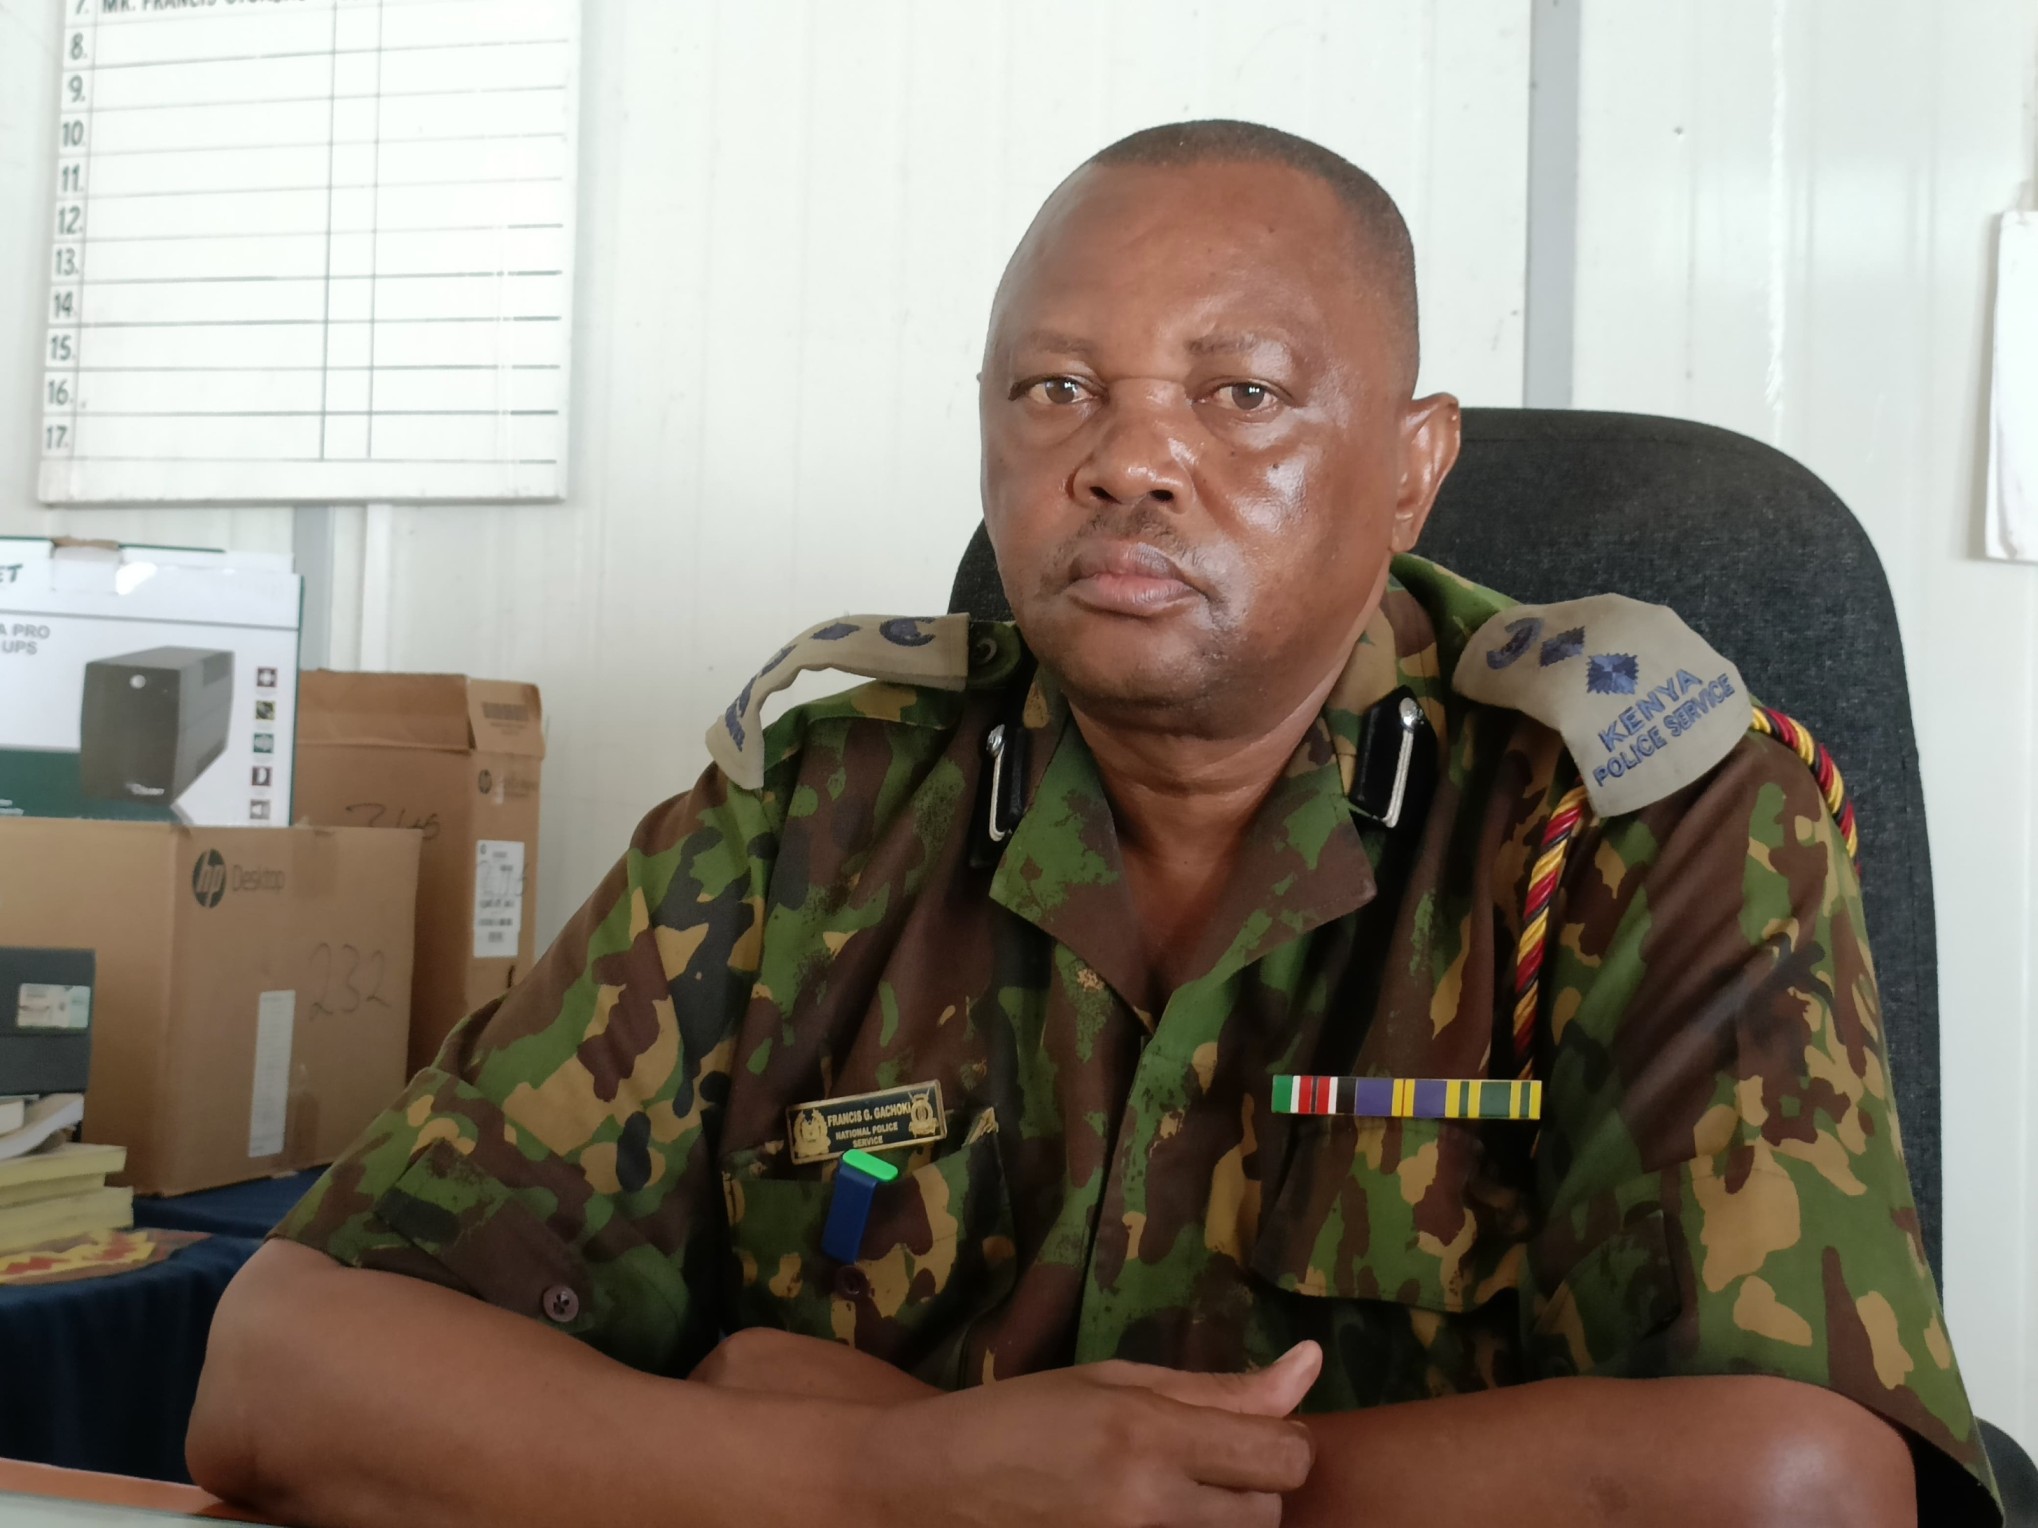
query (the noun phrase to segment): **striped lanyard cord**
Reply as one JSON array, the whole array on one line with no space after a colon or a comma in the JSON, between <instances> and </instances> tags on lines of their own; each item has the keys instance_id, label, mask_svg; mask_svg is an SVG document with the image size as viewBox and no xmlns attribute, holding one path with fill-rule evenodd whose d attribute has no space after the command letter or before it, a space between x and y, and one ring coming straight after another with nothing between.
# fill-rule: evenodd
<instances>
[{"instance_id":1,"label":"striped lanyard cord","mask_svg":"<svg viewBox=\"0 0 2038 1528\"><path fill-rule=\"evenodd\" d=\"M1544 826L1529 884L1515 962L1515 1004L1513 1014L1513 1048L1516 1076L1526 1081L1535 1075L1535 1033L1539 1019L1540 983L1552 913L1570 846L1587 818L1588 795L1583 783L1572 786L1559 800ZM1751 730L1773 738L1790 748L1812 771L1838 827L1850 861L1858 866L1858 837L1854 808L1846 794L1844 778L1828 750L1801 724L1780 711L1758 706L1752 708Z\"/></svg>"},{"instance_id":2,"label":"striped lanyard cord","mask_svg":"<svg viewBox=\"0 0 2038 1528\"><path fill-rule=\"evenodd\" d=\"M1516 957L1516 998L1513 1020L1513 1045L1517 1076L1524 1081L1533 1077L1535 1068L1534 1040L1540 1001L1540 980L1549 925L1557 889L1561 881L1568 849L1588 810L1586 787L1581 782L1562 795L1545 826L1531 877Z\"/></svg>"},{"instance_id":3,"label":"striped lanyard cord","mask_svg":"<svg viewBox=\"0 0 2038 1528\"><path fill-rule=\"evenodd\" d=\"M1784 713L1757 705L1753 710L1752 730L1775 739L1793 751L1813 772L1827 806L1839 828L1849 859L1858 867L1858 838L1854 808L1846 793L1845 782L1830 752L1816 740L1808 729Z\"/></svg>"}]
</instances>

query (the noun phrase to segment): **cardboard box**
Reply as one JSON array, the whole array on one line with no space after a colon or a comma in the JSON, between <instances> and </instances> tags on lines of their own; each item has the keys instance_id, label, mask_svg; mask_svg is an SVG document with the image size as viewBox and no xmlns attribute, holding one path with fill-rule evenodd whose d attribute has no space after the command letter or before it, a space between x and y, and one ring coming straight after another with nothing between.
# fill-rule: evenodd
<instances>
[{"instance_id":1,"label":"cardboard box","mask_svg":"<svg viewBox=\"0 0 2038 1528\"><path fill-rule=\"evenodd\" d=\"M28 818L0 820L0 946L94 950L91 1075L83 1118L86 1139L128 1149L127 1179L141 1192L178 1194L332 1161L404 1084L419 833L307 828L212 828Z\"/></svg>"},{"instance_id":2,"label":"cardboard box","mask_svg":"<svg viewBox=\"0 0 2038 1528\"><path fill-rule=\"evenodd\" d=\"M290 818L295 695L302 585L287 556L0 537L0 800L0 815L124 819L211 825L286 824Z\"/></svg>"},{"instance_id":3,"label":"cardboard box","mask_svg":"<svg viewBox=\"0 0 2038 1528\"><path fill-rule=\"evenodd\" d=\"M329 826L415 826L422 830L409 1059L413 1072L432 1061L448 1031L469 1012L505 990L535 959L532 896L536 882L540 771L544 750L541 702L535 685L443 675L309 671L300 677L297 800L298 820Z\"/></svg>"}]
</instances>

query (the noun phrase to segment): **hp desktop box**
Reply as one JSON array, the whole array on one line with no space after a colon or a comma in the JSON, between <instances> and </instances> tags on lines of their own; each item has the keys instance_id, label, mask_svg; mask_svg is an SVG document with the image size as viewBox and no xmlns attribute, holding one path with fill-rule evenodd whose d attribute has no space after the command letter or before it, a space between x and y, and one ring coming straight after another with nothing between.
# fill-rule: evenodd
<instances>
[{"instance_id":1,"label":"hp desktop box","mask_svg":"<svg viewBox=\"0 0 2038 1528\"><path fill-rule=\"evenodd\" d=\"M50 1061L62 1059L50 1040L90 1045L83 1138L127 1149L126 1179L139 1193L182 1193L329 1163L398 1094L404 1082L419 831L278 827L202 828L161 823L0 818L0 977L34 989L13 1015Z\"/></svg>"}]
</instances>

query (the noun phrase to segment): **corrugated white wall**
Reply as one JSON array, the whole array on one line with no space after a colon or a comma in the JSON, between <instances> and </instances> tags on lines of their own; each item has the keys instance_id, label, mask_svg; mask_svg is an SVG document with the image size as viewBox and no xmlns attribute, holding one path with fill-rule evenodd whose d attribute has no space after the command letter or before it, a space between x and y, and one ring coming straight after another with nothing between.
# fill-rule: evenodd
<instances>
[{"instance_id":1,"label":"corrugated white wall","mask_svg":"<svg viewBox=\"0 0 2038 1528\"><path fill-rule=\"evenodd\" d=\"M538 928L548 936L606 865L643 808L694 777L705 723L784 634L839 609L936 609L977 509L972 377L991 284L1031 211L1064 170L1118 132L1187 114L1251 116L1315 136L1373 169L1403 202L1422 252L1427 382L1483 404L1521 401L1530 0L1278 0L1239 9L1148 0L1120 4L587 0L572 496L562 507L336 510L332 523L335 661L535 679L552 712ZM1865 518L1889 566L1909 647L1937 857L1946 1012L1948 1285L1955 1335L1982 1409L2038 1445L2038 1218L2033 1211L2038 841L2038 571L1974 562L1988 216L2028 193L2037 12L2028 0L1673 0L1637 7L1594 0L1583 11L1575 402L1688 415L1769 438L1822 472ZM0 0L0 529L279 549L292 545L289 511L40 511L31 472L54 105L57 0Z\"/></svg>"},{"instance_id":2,"label":"corrugated white wall","mask_svg":"<svg viewBox=\"0 0 2038 1528\"><path fill-rule=\"evenodd\" d=\"M1947 1303L1954 1339L1978 1408L2034 1449L2038 1442L2038 996L2038 568L1978 561L1993 216L2031 200L2038 141L2038 7L2029 0L1661 0L1648 6L1590 3L1583 13L1574 399L1577 405L1665 413L1718 423L1771 442L1817 471L1862 518L1889 572L1906 646L1934 855L1942 975Z\"/></svg>"}]
</instances>

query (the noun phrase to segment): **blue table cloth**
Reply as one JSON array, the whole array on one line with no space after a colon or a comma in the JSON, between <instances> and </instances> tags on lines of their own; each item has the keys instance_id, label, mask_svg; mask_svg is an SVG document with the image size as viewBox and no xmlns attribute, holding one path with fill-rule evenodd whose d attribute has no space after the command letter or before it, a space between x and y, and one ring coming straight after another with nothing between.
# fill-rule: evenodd
<instances>
[{"instance_id":1,"label":"blue table cloth","mask_svg":"<svg viewBox=\"0 0 2038 1528\"><path fill-rule=\"evenodd\" d=\"M70 1467L187 1482L183 1443L214 1311L227 1283L259 1246L259 1238L214 1236L173 1252L166 1260L134 1270L73 1282L0 1289L0 1456Z\"/></svg>"},{"instance_id":2,"label":"blue table cloth","mask_svg":"<svg viewBox=\"0 0 2038 1528\"><path fill-rule=\"evenodd\" d=\"M70 1467L188 1482L182 1449L214 1311L228 1282L276 1224L318 1178L315 1171L164 1199L135 1199L137 1227L209 1233L208 1237L146 1267L74 1282L0 1289L0 1456Z\"/></svg>"},{"instance_id":3,"label":"blue table cloth","mask_svg":"<svg viewBox=\"0 0 2038 1528\"><path fill-rule=\"evenodd\" d=\"M137 1198L134 1205L135 1225L142 1227L206 1232L230 1236L260 1238L266 1235L321 1176L317 1170L167 1198L149 1199Z\"/></svg>"}]
</instances>

